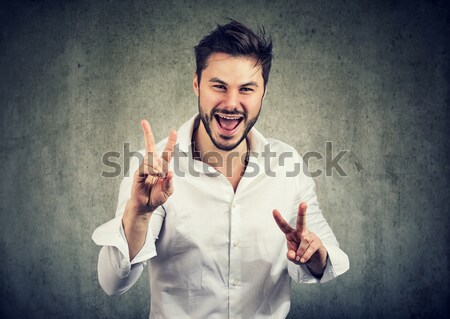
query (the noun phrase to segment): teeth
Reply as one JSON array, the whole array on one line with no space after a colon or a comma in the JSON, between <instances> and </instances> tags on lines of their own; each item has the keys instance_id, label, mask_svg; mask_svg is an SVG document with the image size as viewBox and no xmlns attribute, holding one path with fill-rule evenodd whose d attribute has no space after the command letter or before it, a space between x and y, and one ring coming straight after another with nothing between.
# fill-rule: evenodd
<instances>
[{"instance_id":1,"label":"teeth","mask_svg":"<svg viewBox=\"0 0 450 319\"><path fill-rule=\"evenodd\" d=\"M218 114L219 117L230 120L237 120L241 118L242 117L234 117L226 116Z\"/></svg>"}]
</instances>

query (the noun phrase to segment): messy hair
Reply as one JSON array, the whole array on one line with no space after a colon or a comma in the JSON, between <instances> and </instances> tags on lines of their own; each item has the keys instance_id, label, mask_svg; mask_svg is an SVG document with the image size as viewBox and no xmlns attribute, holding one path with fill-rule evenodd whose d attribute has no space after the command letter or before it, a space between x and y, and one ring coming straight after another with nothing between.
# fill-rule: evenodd
<instances>
[{"instance_id":1,"label":"messy hair","mask_svg":"<svg viewBox=\"0 0 450 319\"><path fill-rule=\"evenodd\" d=\"M214 53L225 53L234 56L238 56L250 57L256 60L256 65L260 65L262 69L262 74L265 88L267 84L271 67L272 57L272 39L265 39L265 31L262 26L257 34L245 25L234 20L230 19L232 21L224 25L220 25L208 35L203 38L195 48L196 66L196 72L199 83L202 71L207 67L207 62L210 56Z\"/></svg>"}]
</instances>

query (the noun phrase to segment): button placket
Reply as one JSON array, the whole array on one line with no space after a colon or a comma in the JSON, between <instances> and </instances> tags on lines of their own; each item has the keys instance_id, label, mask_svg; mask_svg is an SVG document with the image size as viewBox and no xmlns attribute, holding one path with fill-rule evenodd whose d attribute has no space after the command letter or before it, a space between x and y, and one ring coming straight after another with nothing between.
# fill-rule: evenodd
<instances>
[{"instance_id":1,"label":"button placket","mask_svg":"<svg viewBox=\"0 0 450 319\"><path fill-rule=\"evenodd\" d=\"M240 227L242 227L241 223L241 219L238 202L234 197L230 204L230 236L229 238L230 242L230 246L229 281L229 306L230 316L233 316L239 307L239 305L241 298L239 286L241 281L241 249L238 249L240 243L239 239L242 232Z\"/></svg>"}]
</instances>

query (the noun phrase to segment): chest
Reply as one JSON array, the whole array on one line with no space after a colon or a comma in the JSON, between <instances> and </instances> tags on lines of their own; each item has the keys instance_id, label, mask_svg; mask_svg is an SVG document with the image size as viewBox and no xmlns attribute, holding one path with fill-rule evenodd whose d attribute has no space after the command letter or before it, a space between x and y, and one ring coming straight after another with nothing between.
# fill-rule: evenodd
<instances>
[{"instance_id":1,"label":"chest","mask_svg":"<svg viewBox=\"0 0 450 319\"><path fill-rule=\"evenodd\" d=\"M291 214L295 192L292 186L285 182L274 179L259 179L249 180L243 177L235 189L232 185L237 179L230 180L221 175L212 179L208 177L199 177L189 180L180 178L174 182L175 192L171 197L166 208L166 216L163 229L157 243L166 251L182 253L188 251L197 250L204 254L212 255L218 252L225 253L233 245L239 245L243 251L254 253L265 254L269 253L270 247L284 238L273 218L272 212L275 208L284 214L288 221Z\"/></svg>"}]
</instances>

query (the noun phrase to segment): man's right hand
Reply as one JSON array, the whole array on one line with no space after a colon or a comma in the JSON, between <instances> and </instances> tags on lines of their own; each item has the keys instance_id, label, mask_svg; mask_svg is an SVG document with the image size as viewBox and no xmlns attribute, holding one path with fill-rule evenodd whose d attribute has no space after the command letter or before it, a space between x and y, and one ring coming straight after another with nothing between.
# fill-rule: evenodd
<instances>
[{"instance_id":1,"label":"man's right hand","mask_svg":"<svg viewBox=\"0 0 450 319\"><path fill-rule=\"evenodd\" d=\"M147 120L142 120L141 124L144 134L146 149L146 154L142 163L135 173L131 191L131 198L129 204L131 209L138 214L145 214L153 211L159 206L165 203L174 190L173 187L173 172L167 170L169 165L176 142L177 136L174 130L170 131L167 143L161 157L157 155L156 147L151 127Z\"/></svg>"},{"instance_id":2,"label":"man's right hand","mask_svg":"<svg viewBox=\"0 0 450 319\"><path fill-rule=\"evenodd\" d=\"M135 173L131 191L131 197L126 206L122 222L128 244L130 261L136 256L144 244L148 229L151 213L159 206L165 203L174 190L173 185L173 172L167 170L169 165L176 142L177 135L175 131L171 130L166 146L160 158L156 152L156 147L150 125L145 119L140 122L144 132L146 147L146 154L143 161Z\"/></svg>"}]
</instances>

